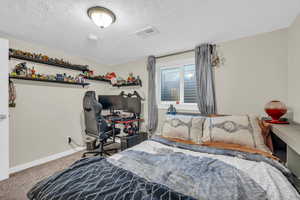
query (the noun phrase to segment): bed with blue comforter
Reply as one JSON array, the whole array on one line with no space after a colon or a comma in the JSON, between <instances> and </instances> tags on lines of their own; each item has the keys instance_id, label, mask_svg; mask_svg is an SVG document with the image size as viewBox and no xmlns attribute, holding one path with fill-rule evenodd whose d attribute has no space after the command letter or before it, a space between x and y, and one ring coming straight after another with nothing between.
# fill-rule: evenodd
<instances>
[{"instance_id":1,"label":"bed with blue comforter","mask_svg":"<svg viewBox=\"0 0 300 200\"><path fill-rule=\"evenodd\" d=\"M155 137L132 148L107 158L99 157L84 158L76 162L65 170L45 179L38 183L29 191L27 195L30 200L142 200L190 200L194 199L207 200L294 200L300 199L299 195L292 185L293 177L289 170L277 161L273 160L261 155L238 151L218 149L214 148L196 145L190 145L167 140L159 137Z\"/></svg>"}]
</instances>

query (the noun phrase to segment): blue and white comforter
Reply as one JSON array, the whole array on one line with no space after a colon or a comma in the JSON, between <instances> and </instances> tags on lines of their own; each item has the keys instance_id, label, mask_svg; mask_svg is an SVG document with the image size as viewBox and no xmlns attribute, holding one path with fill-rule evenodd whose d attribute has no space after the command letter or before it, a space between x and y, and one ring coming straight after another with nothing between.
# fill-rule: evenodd
<instances>
[{"instance_id":1,"label":"blue and white comforter","mask_svg":"<svg viewBox=\"0 0 300 200\"><path fill-rule=\"evenodd\" d=\"M78 161L69 168L40 182L28 192L28 197L33 200L56 200L60 199L67 200L75 200L130 199L135 200L144 199L155 200L163 199L167 200L176 199L225 200L295 200L300 199L299 195L288 180L290 177L290 172L278 162L268 159L262 156L234 151L220 150L208 147L202 147L194 145L186 145L170 141L160 138L155 138L144 142L128 150L115 155L107 159L97 157L84 159Z\"/></svg>"}]
</instances>

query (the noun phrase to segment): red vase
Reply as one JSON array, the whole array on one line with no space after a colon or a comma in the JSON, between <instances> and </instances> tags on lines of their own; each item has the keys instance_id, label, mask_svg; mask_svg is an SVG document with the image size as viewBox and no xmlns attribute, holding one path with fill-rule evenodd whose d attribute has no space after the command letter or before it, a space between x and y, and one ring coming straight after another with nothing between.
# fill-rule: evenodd
<instances>
[{"instance_id":1,"label":"red vase","mask_svg":"<svg viewBox=\"0 0 300 200\"><path fill-rule=\"evenodd\" d=\"M287 108L285 104L279 101L273 100L265 105L265 112L273 119L267 122L278 124L278 123L282 123L279 119L287 112Z\"/></svg>"}]
</instances>

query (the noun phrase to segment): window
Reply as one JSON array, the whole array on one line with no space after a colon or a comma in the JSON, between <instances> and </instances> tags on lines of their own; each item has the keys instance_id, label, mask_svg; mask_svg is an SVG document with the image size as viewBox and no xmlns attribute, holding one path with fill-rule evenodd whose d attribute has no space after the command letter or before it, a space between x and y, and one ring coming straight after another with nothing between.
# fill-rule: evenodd
<instances>
[{"instance_id":1,"label":"window","mask_svg":"<svg viewBox=\"0 0 300 200\"><path fill-rule=\"evenodd\" d=\"M195 65L191 62L185 62L185 64L179 64L167 66L161 66L158 71L158 75L159 89L158 93L159 100L159 104L169 104L192 105L196 105L196 84L195 69Z\"/></svg>"}]
</instances>

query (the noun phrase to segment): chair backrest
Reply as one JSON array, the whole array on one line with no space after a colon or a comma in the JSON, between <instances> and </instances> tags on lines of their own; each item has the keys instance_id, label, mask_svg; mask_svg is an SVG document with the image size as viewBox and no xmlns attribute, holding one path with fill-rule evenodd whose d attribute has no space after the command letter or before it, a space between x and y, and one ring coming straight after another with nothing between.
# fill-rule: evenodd
<instances>
[{"instance_id":1,"label":"chair backrest","mask_svg":"<svg viewBox=\"0 0 300 200\"><path fill-rule=\"evenodd\" d=\"M83 101L83 106L85 123L86 131L85 129L86 134L95 137L99 137L100 129L99 123L98 122L100 118L102 109L102 105L98 102L96 98L95 91L87 91L84 96Z\"/></svg>"}]
</instances>

